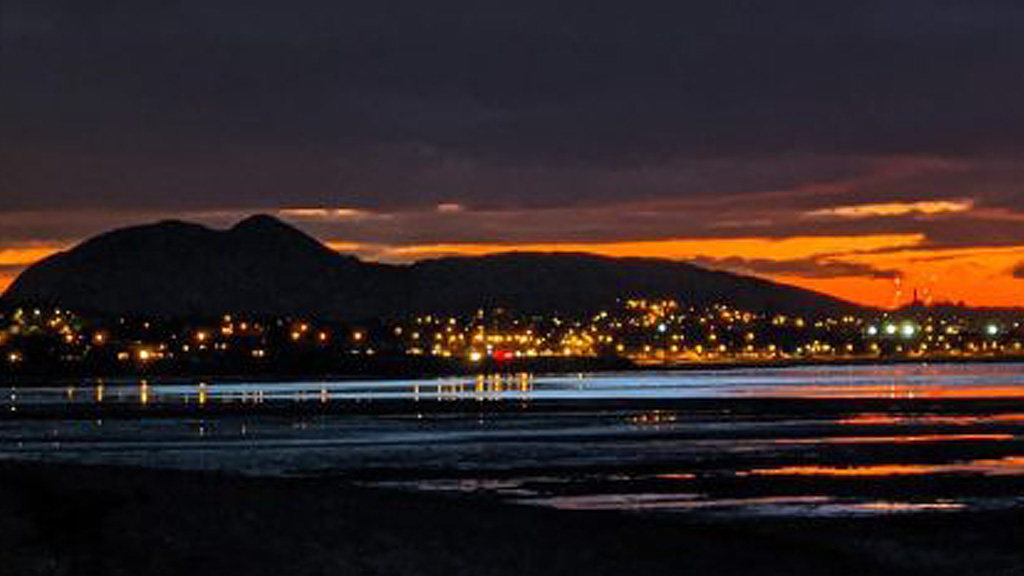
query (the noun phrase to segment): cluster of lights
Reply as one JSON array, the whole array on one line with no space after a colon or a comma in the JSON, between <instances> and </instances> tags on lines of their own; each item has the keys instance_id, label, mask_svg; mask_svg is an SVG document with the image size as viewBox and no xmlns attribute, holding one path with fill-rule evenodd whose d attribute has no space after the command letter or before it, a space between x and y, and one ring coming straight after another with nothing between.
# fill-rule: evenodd
<instances>
[{"instance_id":1,"label":"cluster of lights","mask_svg":"<svg viewBox=\"0 0 1024 576\"><path fill-rule=\"evenodd\" d=\"M518 315L501 310L481 310L467 316L423 315L405 321L359 326L315 322L310 319L238 319L228 314L216 322L182 327L151 321L88 321L63 310L19 309L0 315L0 360L13 367L32 363L33 358L22 346L27 339L43 337L59 343L57 361L75 362L87 357L108 357L128 366L146 367L177 359L231 356L264 363L296 349L331 355L360 356L390 355L431 356L477 365L554 357L588 358L602 356L623 357L642 364L860 357L891 355L979 355L1020 354L1024 337L1020 324L1008 320L979 322L957 317L920 317L885 314L876 319L853 316L811 317L756 313L725 305L691 306L667 299L628 299L617 306L591 314Z\"/></svg>"}]
</instances>

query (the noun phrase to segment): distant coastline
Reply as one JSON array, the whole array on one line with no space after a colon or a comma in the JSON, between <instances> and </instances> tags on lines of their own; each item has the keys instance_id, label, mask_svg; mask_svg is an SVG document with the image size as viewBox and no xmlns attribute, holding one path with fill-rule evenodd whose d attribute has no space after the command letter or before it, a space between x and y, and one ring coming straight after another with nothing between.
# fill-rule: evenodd
<instances>
[{"instance_id":1,"label":"distant coastline","mask_svg":"<svg viewBox=\"0 0 1024 576\"><path fill-rule=\"evenodd\" d=\"M745 368L911 362L1003 362L1024 359L1024 310L967 308L959 305L914 303L898 310L871 309L799 288L669 260L603 257L585 254L519 253L422 261L406 265L383 265L343 255L275 217L258 214L222 231L184 222L164 222L107 232L26 269L0 300L0 377L13 381L96 378L289 379L409 378L522 372L548 373Z\"/></svg>"}]
</instances>

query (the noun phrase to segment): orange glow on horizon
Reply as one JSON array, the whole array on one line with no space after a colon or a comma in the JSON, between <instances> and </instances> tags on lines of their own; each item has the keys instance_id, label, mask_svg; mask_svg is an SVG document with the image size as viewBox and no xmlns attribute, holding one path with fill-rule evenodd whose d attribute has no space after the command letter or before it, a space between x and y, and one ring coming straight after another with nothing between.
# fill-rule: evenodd
<instances>
[{"instance_id":1,"label":"orange glow on horizon","mask_svg":"<svg viewBox=\"0 0 1024 576\"><path fill-rule=\"evenodd\" d=\"M451 243L379 248L372 253L374 258L389 261L411 261L444 256L476 256L510 252L589 253L612 257L645 257L687 261L703 258L718 260L738 259L741 273L750 273L776 281L827 294L856 303L883 308L892 308L910 303L915 294L926 303L961 302L976 306L1011 307L1024 306L1024 280L1014 277L1011 270L1024 259L1024 246L943 249L924 247L925 237L920 234L881 234L877 235L773 238L678 239L649 241L588 243L525 243L521 244ZM818 258L824 263L860 265L881 270L898 270L901 279L863 275L813 277L782 273L760 274L742 269L742 261L783 262ZM331 244L337 250L368 248L363 246ZM985 290L977 290L984 283Z\"/></svg>"},{"instance_id":2,"label":"orange glow on horizon","mask_svg":"<svg viewBox=\"0 0 1024 576\"><path fill-rule=\"evenodd\" d=\"M486 243L439 243L402 246L351 242L327 242L328 246L338 252L355 253L369 260L403 262L446 256L475 256L512 252L589 253L612 257L642 257L689 261L705 258L722 262L726 268L827 294L860 304L888 308L909 303L915 294L925 302L962 302L977 306L1024 307L1024 279L1013 277L1012 270L1024 260L1024 246L940 249L925 247L926 238L921 234L879 234L854 236L801 236L775 239L762 237L744 238L678 239L642 241L575 243L552 242L508 244ZM825 263L858 265L901 272L901 279L866 276L809 277L791 273L757 273L743 268L744 260L770 263L816 259ZM7 289L23 268L58 252L63 246L34 245L25 247L0 248L0 291Z\"/></svg>"},{"instance_id":3,"label":"orange glow on horizon","mask_svg":"<svg viewBox=\"0 0 1024 576\"><path fill-rule=\"evenodd\" d=\"M0 266L27 266L59 252L61 248L46 246L38 247L14 248L0 248Z\"/></svg>"},{"instance_id":4,"label":"orange glow on horizon","mask_svg":"<svg viewBox=\"0 0 1024 576\"><path fill-rule=\"evenodd\" d=\"M865 305L883 308L893 308L895 303L894 292L894 281L891 279L863 277L809 278L781 275L770 277L771 280L830 295L840 299Z\"/></svg>"},{"instance_id":5,"label":"orange glow on horizon","mask_svg":"<svg viewBox=\"0 0 1024 576\"><path fill-rule=\"evenodd\" d=\"M911 249L872 254L854 254L843 257L844 261L856 264L866 264L885 269L896 269L902 272L902 293L898 301L894 299L895 288L893 279L855 277L828 279L813 279L788 277L777 280L835 295L849 300L885 307L910 303L916 291L918 297L926 302L964 302L975 306L1010 307L1024 306L1024 279L1014 277L1012 270L1024 260L1024 246L944 249Z\"/></svg>"},{"instance_id":6,"label":"orange glow on horizon","mask_svg":"<svg viewBox=\"0 0 1024 576\"><path fill-rule=\"evenodd\" d=\"M21 248L0 248L0 293L7 289L14 281L22 269L57 253L63 249L62 247L48 246L32 246Z\"/></svg>"},{"instance_id":7,"label":"orange glow on horizon","mask_svg":"<svg viewBox=\"0 0 1024 576\"><path fill-rule=\"evenodd\" d=\"M861 236L807 236L780 238L672 239L662 240L582 243L560 243L487 244L483 243L449 244L428 244L393 248L387 252L390 257L411 260L450 255L473 256L515 251L526 252L588 253L611 257L640 257L688 260L699 258L733 258L782 260L808 258L825 254L919 247L925 238L922 234L881 234Z\"/></svg>"}]
</instances>

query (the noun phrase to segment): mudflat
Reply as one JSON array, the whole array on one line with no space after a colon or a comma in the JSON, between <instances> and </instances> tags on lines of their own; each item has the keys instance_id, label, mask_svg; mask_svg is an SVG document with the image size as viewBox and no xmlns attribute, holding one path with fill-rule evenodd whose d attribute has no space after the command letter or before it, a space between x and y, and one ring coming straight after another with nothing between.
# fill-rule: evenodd
<instances>
[{"instance_id":1,"label":"mudflat","mask_svg":"<svg viewBox=\"0 0 1024 576\"><path fill-rule=\"evenodd\" d=\"M504 503L471 495L424 494L358 486L333 478L255 478L232 474L55 464L0 462L0 566L4 575L298 575L343 574L391 575L806 574L1024 574L1024 510L855 518L737 518L710 520L682 513L664 514L551 510Z\"/></svg>"}]
</instances>

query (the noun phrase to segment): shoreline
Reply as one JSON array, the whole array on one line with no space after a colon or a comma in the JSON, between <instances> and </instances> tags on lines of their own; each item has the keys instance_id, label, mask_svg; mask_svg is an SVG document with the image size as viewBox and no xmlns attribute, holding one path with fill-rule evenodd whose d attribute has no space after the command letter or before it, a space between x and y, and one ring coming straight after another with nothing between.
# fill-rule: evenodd
<instances>
[{"instance_id":1,"label":"shoreline","mask_svg":"<svg viewBox=\"0 0 1024 576\"><path fill-rule=\"evenodd\" d=\"M947 397L934 396L927 398L883 396L782 396L764 395L736 396L622 397L566 398L516 396L514 386L507 397L487 397L487 393L444 396L439 390L446 385L473 385L472 379L486 375L456 375L410 378L426 388L422 397L373 397L345 396L347 383L372 385L403 380L345 376L296 377L218 378L175 377L171 378L131 377L112 379L16 382L6 381L9 391L0 402L0 420L24 420L200 416L207 417L243 415L420 414L485 411L489 413L561 411L576 412L598 409L667 410L705 409L746 412L766 410L829 412L836 410L912 410L916 404L926 400L930 405L942 405L960 412L977 413L1020 405L1021 392L995 394L990 392L977 397L951 395ZM684 367L644 367L628 370L532 374L532 378L615 377L627 382L631 376L641 380L645 374L668 375L731 370L773 370L793 368L876 366L880 368L911 365L925 369L930 365L1019 365L1021 361L1006 362L1000 359L987 362L966 361L946 362L927 361L793 364L692 366ZM237 384L274 385L285 396L256 399L241 392L232 393L230 387ZM192 392L176 392L175 401L161 399L159 386L178 386ZM201 401L203 384L224 385L219 395ZM47 402L18 401L44 389L53 397ZM514 376L489 374L487 378ZM105 398L94 402L93 396ZM702 377L715 378L714 373Z\"/></svg>"},{"instance_id":2,"label":"shoreline","mask_svg":"<svg viewBox=\"0 0 1024 576\"><path fill-rule=\"evenodd\" d=\"M6 574L158 574L163 575L246 574L508 575L585 574L972 574L1017 573L1024 565L1024 511L974 512L869 518L734 519L709 521L682 514L562 511L499 503L485 497L426 494L355 486L336 478L255 478L230 474L0 461L0 562Z\"/></svg>"},{"instance_id":3,"label":"shoreline","mask_svg":"<svg viewBox=\"0 0 1024 576\"><path fill-rule=\"evenodd\" d=\"M576 374L600 375L715 371L746 369L775 369L794 368L919 365L1016 364L1024 363L1023 355L970 357L957 356L911 357L865 357L802 360L792 359L761 361L727 361L650 364L580 364L554 369L549 366L509 366L494 370L423 371L414 373L368 372L217 374L211 373L182 374L144 373L106 375L28 374L7 374L0 376L9 386L33 387L70 385L84 381L102 381L109 384L134 383L145 380L155 383L182 384L199 382L238 383L246 382L265 383L323 382L429 380L529 373L538 377L561 376Z\"/></svg>"}]
</instances>

